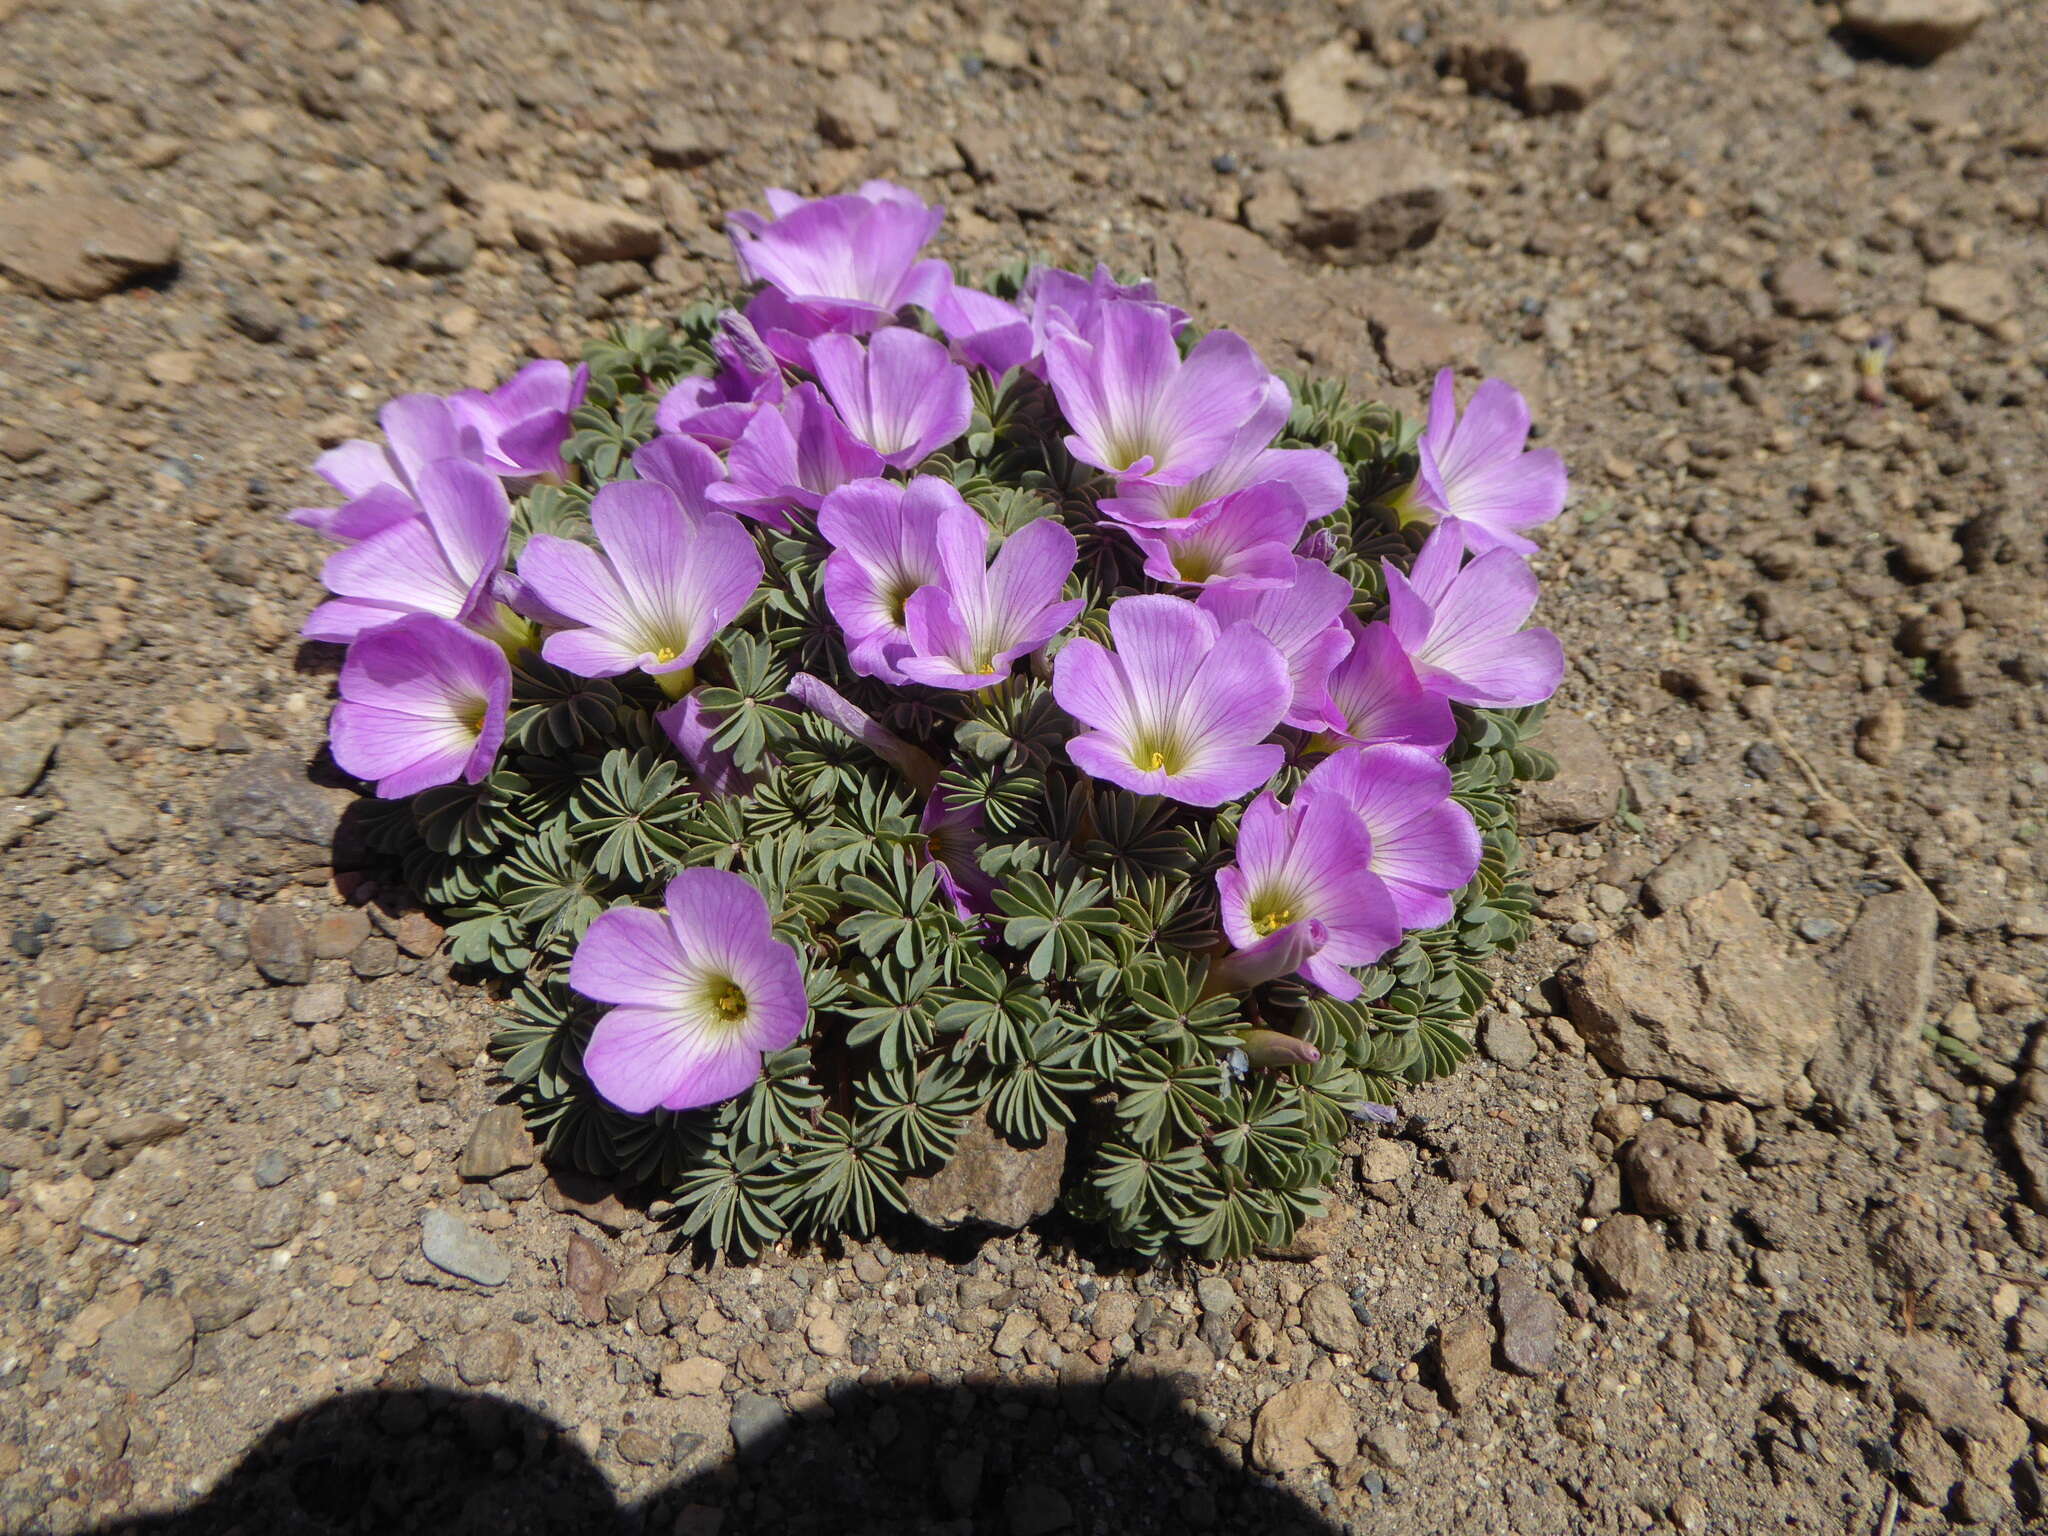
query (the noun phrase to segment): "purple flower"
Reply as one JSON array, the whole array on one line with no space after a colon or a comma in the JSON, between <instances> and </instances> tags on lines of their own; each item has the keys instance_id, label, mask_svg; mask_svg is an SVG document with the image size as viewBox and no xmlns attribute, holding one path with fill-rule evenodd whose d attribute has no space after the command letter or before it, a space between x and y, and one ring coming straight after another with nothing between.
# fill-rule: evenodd
<instances>
[{"instance_id":1,"label":"purple flower","mask_svg":"<svg viewBox=\"0 0 2048 1536\"><path fill-rule=\"evenodd\" d=\"M905 485L879 479L859 480L829 493L819 511L818 532L834 548L824 562L822 590L829 610L844 632L853 671L897 685L909 681L896 663L911 650L906 611L911 594L941 579L938 528L942 513L966 505L949 482L922 475Z\"/></svg>"},{"instance_id":2,"label":"purple flower","mask_svg":"<svg viewBox=\"0 0 2048 1536\"><path fill-rule=\"evenodd\" d=\"M743 877L716 869L687 869L666 885L664 912L619 906L594 918L571 960L569 980L575 990L610 1007L595 1025L583 1052L582 1068L603 1099L627 1113L698 1108L733 1098L759 1079L764 1054L788 1048L801 1036L809 1016L802 966L794 949L774 937L767 902Z\"/></svg>"},{"instance_id":3,"label":"purple flower","mask_svg":"<svg viewBox=\"0 0 2048 1536\"><path fill-rule=\"evenodd\" d=\"M992 562L987 561L988 524L948 487L953 503L939 511L937 529L939 580L913 592L903 607L910 648L895 664L908 679L933 687L977 691L1002 681L1015 659L1041 647L1085 608L1083 599L1061 601L1059 595L1078 555L1075 537L1056 518L1038 518L1007 536Z\"/></svg>"},{"instance_id":4,"label":"purple flower","mask_svg":"<svg viewBox=\"0 0 2048 1536\"><path fill-rule=\"evenodd\" d=\"M1046 342L1046 368L1059 408L1074 430L1065 442L1077 459L1110 472L1163 484L1184 484L1218 463L1261 400L1269 376L1243 338L1226 331L1210 332L1183 361L1175 345L1169 319L1147 304L1119 300L1104 304L1095 337L1087 341L1067 330L1056 330Z\"/></svg>"},{"instance_id":5,"label":"purple flower","mask_svg":"<svg viewBox=\"0 0 2048 1536\"><path fill-rule=\"evenodd\" d=\"M1300 498L1285 484L1271 483L1235 492L1210 505L1200 516L1176 527L1126 528L1128 535L1146 556L1143 570L1155 580L1170 585L1250 589L1280 587L1292 581L1295 569L1294 547L1306 521Z\"/></svg>"},{"instance_id":6,"label":"purple flower","mask_svg":"<svg viewBox=\"0 0 2048 1536\"><path fill-rule=\"evenodd\" d=\"M1185 484L1168 485L1133 479L1118 486L1119 494L1098 503L1103 514L1134 527L1179 527L1211 503L1231 493L1272 482L1289 486L1300 498L1308 521L1320 520L1344 506L1349 486L1341 463L1327 450L1277 449L1270 446L1289 416L1293 404L1283 381L1268 378L1256 411L1231 438L1220 460Z\"/></svg>"},{"instance_id":7,"label":"purple flower","mask_svg":"<svg viewBox=\"0 0 2048 1536\"><path fill-rule=\"evenodd\" d=\"M560 453L571 432L571 415L583 402L590 377L587 364L572 369L561 361L538 360L521 369L513 378L492 392L462 391L449 398L449 404L457 420L477 433L484 464L506 477L563 476L567 470Z\"/></svg>"},{"instance_id":8,"label":"purple flower","mask_svg":"<svg viewBox=\"0 0 2048 1536\"><path fill-rule=\"evenodd\" d=\"M852 194L806 200L777 188L766 193L773 219L742 211L729 215L729 232L744 276L770 284L784 304L770 309L771 320L796 324L796 335L808 337L835 331L866 333L884 324L899 310L914 303L931 309L952 280L944 261L918 258L944 217L941 209L928 207L908 189L872 180Z\"/></svg>"},{"instance_id":9,"label":"purple flower","mask_svg":"<svg viewBox=\"0 0 2048 1536\"><path fill-rule=\"evenodd\" d=\"M688 376L675 383L658 404L655 420L660 433L689 436L724 452L761 407L781 402L787 390L781 362L747 318L733 310L722 312L711 346L722 366L714 376Z\"/></svg>"},{"instance_id":10,"label":"purple flower","mask_svg":"<svg viewBox=\"0 0 2048 1536\"><path fill-rule=\"evenodd\" d=\"M1560 640L1549 629L1520 629L1538 599L1538 581L1524 560L1507 549L1494 549L1461 568L1466 524L1450 519L1429 536L1408 577L1386 562L1390 626L1424 687L1447 698L1476 706L1512 708L1548 700L1563 678L1563 658Z\"/></svg>"},{"instance_id":11,"label":"purple flower","mask_svg":"<svg viewBox=\"0 0 2048 1536\"><path fill-rule=\"evenodd\" d=\"M997 377L1030 361L1037 353L1032 321L1015 305L975 288L954 282L939 298L933 309L934 317L960 357Z\"/></svg>"},{"instance_id":12,"label":"purple flower","mask_svg":"<svg viewBox=\"0 0 2048 1536\"><path fill-rule=\"evenodd\" d=\"M1244 991L1298 971L1329 943L1328 929L1318 920L1310 918L1287 924L1223 957L1211 968L1210 977L1216 990Z\"/></svg>"},{"instance_id":13,"label":"purple flower","mask_svg":"<svg viewBox=\"0 0 2048 1536\"><path fill-rule=\"evenodd\" d=\"M976 856L983 845L983 818L975 806L951 806L942 793L933 793L920 817L920 831L925 839L925 852L936 868L938 881L958 915L967 922L993 910L994 878L981 869Z\"/></svg>"},{"instance_id":14,"label":"purple flower","mask_svg":"<svg viewBox=\"0 0 2048 1536\"><path fill-rule=\"evenodd\" d=\"M1068 642L1054 659L1054 698L1069 715L1092 729L1068 741L1068 755L1084 772L1140 794L1162 795L1190 805L1214 807L1261 786L1283 765L1284 749L1265 742L1287 710L1290 692L1285 661L1276 647L1247 622L1222 630L1212 616L1176 596L1142 595L1124 597L1112 603L1107 617L1115 651L1081 637Z\"/></svg>"},{"instance_id":15,"label":"purple flower","mask_svg":"<svg viewBox=\"0 0 2048 1536\"><path fill-rule=\"evenodd\" d=\"M1250 802L1240 822L1234 864L1217 872L1221 924L1233 947L1246 951L1278 932L1306 923L1319 924L1325 941L1300 963L1298 974L1339 1000L1356 997L1363 988L1348 968L1372 963L1400 943L1401 928L1395 903L1385 883L1371 871L1372 840L1363 820L1336 795L1301 798L1284 809L1269 791Z\"/></svg>"},{"instance_id":16,"label":"purple flower","mask_svg":"<svg viewBox=\"0 0 2048 1536\"><path fill-rule=\"evenodd\" d=\"M412 612L430 614L478 627L490 625L497 615L494 584L506 560L512 512L501 480L478 463L447 458L418 468L413 474L418 510L333 553L323 566L322 581L335 596L314 610L302 632L310 639L343 642Z\"/></svg>"},{"instance_id":17,"label":"purple flower","mask_svg":"<svg viewBox=\"0 0 2048 1536\"><path fill-rule=\"evenodd\" d=\"M341 508L297 508L288 519L341 542L354 542L416 513L416 478L425 465L445 459L480 460L483 453L478 433L460 419L446 398L427 393L394 398L381 409L378 420L388 440L384 446L364 439L350 440L320 455L313 469L347 499Z\"/></svg>"},{"instance_id":18,"label":"purple flower","mask_svg":"<svg viewBox=\"0 0 2048 1536\"><path fill-rule=\"evenodd\" d=\"M655 482L631 481L606 485L592 501L591 520L603 553L574 540L539 534L529 540L519 561L519 577L545 611L544 622L567 621L577 627L559 629L544 640L541 653L547 661L582 676L609 677L640 669L656 677L673 699L689 686L691 666L709 643L743 609L761 580L764 565L753 539L736 520L722 513L696 517L685 510L670 490Z\"/></svg>"},{"instance_id":19,"label":"purple flower","mask_svg":"<svg viewBox=\"0 0 2048 1536\"><path fill-rule=\"evenodd\" d=\"M753 416L727 456L727 482L706 492L713 505L778 526L789 527L786 511L791 505L817 510L831 492L853 481L880 474L885 464L881 456L853 435L812 384L797 387L781 407L764 407Z\"/></svg>"},{"instance_id":20,"label":"purple flower","mask_svg":"<svg viewBox=\"0 0 2048 1536\"><path fill-rule=\"evenodd\" d=\"M698 440L684 436L660 435L639 447L631 457L631 464L641 479L663 485L674 494L686 512L706 516L721 510L721 505L710 493L725 480L726 468L715 452Z\"/></svg>"},{"instance_id":21,"label":"purple flower","mask_svg":"<svg viewBox=\"0 0 2048 1536\"><path fill-rule=\"evenodd\" d=\"M812 365L827 396L853 435L875 450L892 468L909 469L966 430L972 414L972 393L966 369L952 362L944 345L908 327L893 327L876 332L865 346L853 336L836 334L819 337L811 346Z\"/></svg>"},{"instance_id":22,"label":"purple flower","mask_svg":"<svg viewBox=\"0 0 2048 1536\"><path fill-rule=\"evenodd\" d=\"M714 745L716 727L704 716L699 690L687 694L671 706L657 712L654 717L704 793L715 796L746 794L754 785L753 776L738 769L734 756Z\"/></svg>"},{"instance_id":23,"label":"purple flower","mask_svg":"<svg viewBox=\"0 0 2048 1536\"><path fill-rule=\"evenodd\" d=\"M1296 556L1292 558L1292 580L1286 585L1259 589L1219 585L1206 588L1197 599L1197 606L1224 628L1246 621L1273 643L1287 663L1292 691L1285 723L1306 730L1330 729L1340 723L1328 700L1327 684L1333 667L1351 651L1352 638L1341 624L1353 594L1351 583L1321 563Z\"/></svg>"},{"instance_id":24,"label":"purple flower","mask_svg":"<svg viewBox=\"0 0 2048 1536\"><path fill-rule=\"evenodd\" d=\"M1453 371L1445 367L1436 378L1426 427L1419 442L1419 474L1412 494L1415 505L1466 524L1466 545L1475 556L1499 549L1527 555L1538 548L1522 531L1554 519L1562 511L1568 487L1563 459L1553 450L1524 451L1532 422L1524 396L1501 379L1488 379L1478 386L1461 419L1457 415Z\"/></svg>"},{"instance_id":25,"label":"purple flower","mask_svg":"<svg viewBox=\"0 0 2048 1536\"><path fill-rule=\"evenodd\" d=\"M1450 920L1456 911L1451 897L1475 876L1482 854L1482 840L1471 816L1452 796L1452 773L1434 754L1409 746L1387 744L1345 748L1311 771L1296 795L1296 804L1307 804L1319 797L1335 797L1361 817L1371 838L1370 869L1388 886L1403 929L1436 927Z\"/></svg>"},{"instance_id":26,"label":"purple flower","mask_svg":"<svg viewBox=\"0 0 2048 1536\"><path fill-rule=\"evenodd\" d=\"M336 764L355 777L376 781L380 798L400 798L459 779L477 783L489 774L504 736L511 686L510 664L499 646L443 617L412 613L369 632L348 649L337 684L340 698L330 721L330 747Z\"/></svg>"},{"instance_id":27,"label":"purple flower","mask_svg":"<svg viewBox=\"0 0 2048 1536\"><path fill-rule=\"evenodd\" d=\"M1089 278L1064 269L1042 266L1032 268L1019 295L1030 315L1034 357L1046 353L1048 337L1062 329L1090 342L1098 338L1105 309L1118 305L1140 306L1152 310L1166 321L1171 335L1177 336L1187 323L1188 313L1158 299L1153 283L1146 281L1125 285L1117 283L1106 265L1098 264Z\"/></svg>"},{"instance_id":28,"label":"purple flower","mask_svg":"<svg viewBox=\"0 0 2048 1536\"><path fill-rule=\"evenodd\" d=\"M1440 754L1456 735L1456 722L1448 699L1424 688L1390 626L1382 622L1363 626L1347 614L1342 622L1352 641L1351 649L1328 675L1327 695L1334 717L1329 726L1336 736L1362 744L1386 742L1404 743Z\"/></svg>"}]
</instances>

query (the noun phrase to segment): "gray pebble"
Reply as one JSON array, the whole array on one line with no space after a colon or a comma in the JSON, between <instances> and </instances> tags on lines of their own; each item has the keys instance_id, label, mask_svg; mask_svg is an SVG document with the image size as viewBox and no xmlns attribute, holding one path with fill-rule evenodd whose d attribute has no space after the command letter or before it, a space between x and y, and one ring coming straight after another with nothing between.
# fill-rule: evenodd
<instances>
[{"instance_id":1,"label":"gray pebble","mask_svg":"<svg viewBox=\"0 0 2048 1536\"><path fill-rule=\"evenodd\" d=\"M730 1418L730 1430L739 1455L743 1461L758 1462L773 1454L788 1435L790 1426L788 1412L776 1398L749 1391L734 1398Z\"/></svg>"},{"instance_id":2,"label":"gray pebble","mask_svg":"<svg viewBox=\"0 0 2048 1536\"><path fill-rule=\"evenodd\" d=\"M311 984L293 998L291 1010L291 1022L300 1025L315 1025L330 1022L340 1017L347 1009L346 990L340 983Z\"/></svg>"},{"instance_id":3,"label":"gray pebble","mask_svg":"<svg viewBox=\"0 0 2048 1536\"><path fill-rule=\"evenodd\" d=\"M280 1185L290 1178L294 1171L283 1149L271 1148L258 1159L252 1169L252 1176L259 1187L268 1189Z\"/></svg>"},{"instance_id":4,"label":"gray pebble","mask_svg":"<svg viewBox=\"0 0 2048 1536\"><path fill-rule=\"evenodd\" d=\"M127 950L140 942L140 935L132 919L125 914L111 913L94 920L88 931L88 944L98 953L112 953Z\"/></svg>"},{"instance_id":5,"label":"gray pebble","mask_svg":"<svg viewBox=\"0 0 2048 1536\"><path fill-rule=\"evenodd\" d=\"M510 1279L511 1259L496 1242L474 1231L452 1212L432 1208L422 1217L421 1250L428 1261L439 1269L486 1286L497 1286Z\"/></svg>"}]
</instances>

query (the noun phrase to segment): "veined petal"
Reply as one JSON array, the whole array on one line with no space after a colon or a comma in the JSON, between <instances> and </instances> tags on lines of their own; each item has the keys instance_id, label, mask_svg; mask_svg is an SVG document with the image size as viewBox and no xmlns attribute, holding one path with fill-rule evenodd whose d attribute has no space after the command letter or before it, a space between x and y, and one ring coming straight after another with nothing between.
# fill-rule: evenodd
<instances>
[{"instance_id":1,"label":"veined petal","mask_svg":"<svg viewBox=\"0 0 2048 1536\"><path fill-rule=\"evenodd\" d=\"M1223 632L1201 663L1176 714L1176 723L1187 732L1188 740L1205 746L1259 742L1277 727L1292 698L1286 667L1276 647L1248 623L1240 623Z\"/></svg>"},{"instance_id":2,"label":"veined petal","mask_svg":"<svg viewBox=\"0 0 2048 1536\"><path fill-rule=\"evenodd\" d=\"M633 453L631 461L640 478L665 486L688 512L703 516L719 509L706 494L726 479L725 467L710 448L693 438L675 435L661 435L644 444Z\"/></svg>"},{"instance_id":3,"label":"veined petal","mask_svg":"<svg viewBox=\"0 0 2048 1536\"><path fill-rule=\"evenodd\" d=\"M451 619L461 616L471 596L471 583L454 571L428 523L423 518L400 521L329 556L322 569L322 582L339 597L357 598L398 609L436 614Z\"/></svg>"},{"instance_id":4,"label":"veined petal","mask_svg":"<svg viewBox=\"0 0 2048 1536\"><path fill-rule=\"evenodd\" d=\"M725 870L685 869L670 879L663 893L669 924L678 947L701 965L728 968L751 949L772 942L770 914L764 896L743 877Z\"/></svg>"},{"instance_id":5,"label":"veined petal","mask_svg":"<svg viewBox=\"0 0 2048 1536\"><path fill-rule=\"evenodd\" d=\"M692 1096L685 1089L700 1085L702 1046L672 1005L615 1007L606 1012L593 1028L582 1057L582 1068L599 1094L618 1109L637 1115L668 1104L671 1098ZM738 1077L738 1064L721 1062L720 1084ZM759 1057L753 1056L753 1075L758 1076ZM753 1079L751 1075L731 1091L737 1092Z\"/></svg>"},{"instance_id":6,"label":"veined petal","mask_svg":"<svg viewBox=\"0 0 2048 1536\"><path fill-rule=\"evenodd\" d=\"M1129 686L1119 660L1101 645L1086 638L1074 638L1061 648L1053 662L1053 694L1060 708L1076 720L1103 733L1108 739L1128 741L1136 735L1139 722Z\"/></svg>"},{"instance_id":7,"label":"veined petal","mask_svg":"<svg viewBox=\"0 0 2048 1536\"><path fill-rule=\"evenodd\" d=\"M424 465L416 475L422 512L441 547L452 575L466 586L464 612L471 608L504 565L508 550L512 511L501 478L480 464L449 458Z\"/></svg>"},{"instance_id":8,"label":"veined petal","mask_svg":"<svg viewBox=\"0 0 2048 1536\"><path fill-rule=\"evenodd\" d=\"M618 907L602 913L592 920L572 958L569 980L574 990L595 1001L614 1005L635 1004L657 1009L672 1004L691 978L674 930L663 914L640 907Z\"/></svg>"},{"instance_id":9,"label":"veined petal","mask_svg":"<svg viewBox=\"0 0 2048 1536\"><path fill-rule=\"evenodd\" d=\"M519 576L544 606L556 614L609 635L630 630L635 617L611 565L596 551L581 542L538 533L529 539L519 559Z\"/></svg>"}]
</instances>

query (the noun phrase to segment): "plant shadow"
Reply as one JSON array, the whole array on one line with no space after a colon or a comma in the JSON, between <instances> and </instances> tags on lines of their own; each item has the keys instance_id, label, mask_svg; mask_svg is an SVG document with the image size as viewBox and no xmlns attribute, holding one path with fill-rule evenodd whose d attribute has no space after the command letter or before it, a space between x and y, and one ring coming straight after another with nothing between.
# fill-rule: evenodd
<instances>
[{"instance_id":1,"label":"plant shadow","mask_svg":"<svg viewBox=\"0 0 2048 1536\"><path fill-rule=\"evenodd\" d=\"M1099 1385L1025 1387L994 1379L952 1385L843 1381L816 1412L791 1413L770 1399L742 1396L742 1446L734 1456L700 1465L635 1502L624 1501L567 1431L543 1415L497 1397L430 1388L342 1395L273 1425L219 1484L187 1507L98 1527L92 1536L753 1536L1056 1535L1061 1532L1257 1532L1261 1536L1336 1536L1337 1523L1222 1452L1167 1379L1122 1372ZM660 1447L689 1465L694 1436L680 1435Z\"/></svg>"}]
</instances>

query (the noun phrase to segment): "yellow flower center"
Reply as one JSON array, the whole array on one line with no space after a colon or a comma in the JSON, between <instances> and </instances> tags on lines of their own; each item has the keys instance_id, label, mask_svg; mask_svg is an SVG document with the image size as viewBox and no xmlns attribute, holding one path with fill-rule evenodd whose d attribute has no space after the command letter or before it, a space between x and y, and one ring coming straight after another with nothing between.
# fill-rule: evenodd
<instances>
[{"instance_id":1,"label":"yellow flower center","mask_svg":"<svg viewBox=\"0 0 2048 1536\"><path fill-rule=\"evenodd\" d=\"M474 696L462 705L457 718L464 728L472 735L481 735L488 712L489 702L485 696Z\"/></svg>"},{"instance_id":2,"label":"yellow flower center","mask_svg":"<svg viewBox=\"0 0 2048 1536\"><path fill-rule=\"evenodd\" d=\"M1186 756L1176 743L1168 739L1139 740L1132 745L1131 758L1133 765L1144 771L1163 771L1169 774L1181 773L1186 764Z\"/></svg>"},{"instance_id":3,"label":"yellow flower center","mask_svg":"<svg viewBox=\"0 0 2048 1536\"><path fill-rule=\"evenodd\" d=\"M1269 910L1254 916L1253 926L1256 932L1262 936L1267 936L1291 924L1296 920L1291 908L1282 907Z\"/></svg>"},{"instance_id":4,"label":"yellow flower center","mask_svg":"<svg viewBox=\"0 0 2048 1536\"><path fill-rule=\"evenodd\" d=\"M737 1019L746 1011L747 1003L745 996L736 985L728 983L714 1000L713 1007L721 1018L729 1022Z\"/></svg>"}]
</instances>

